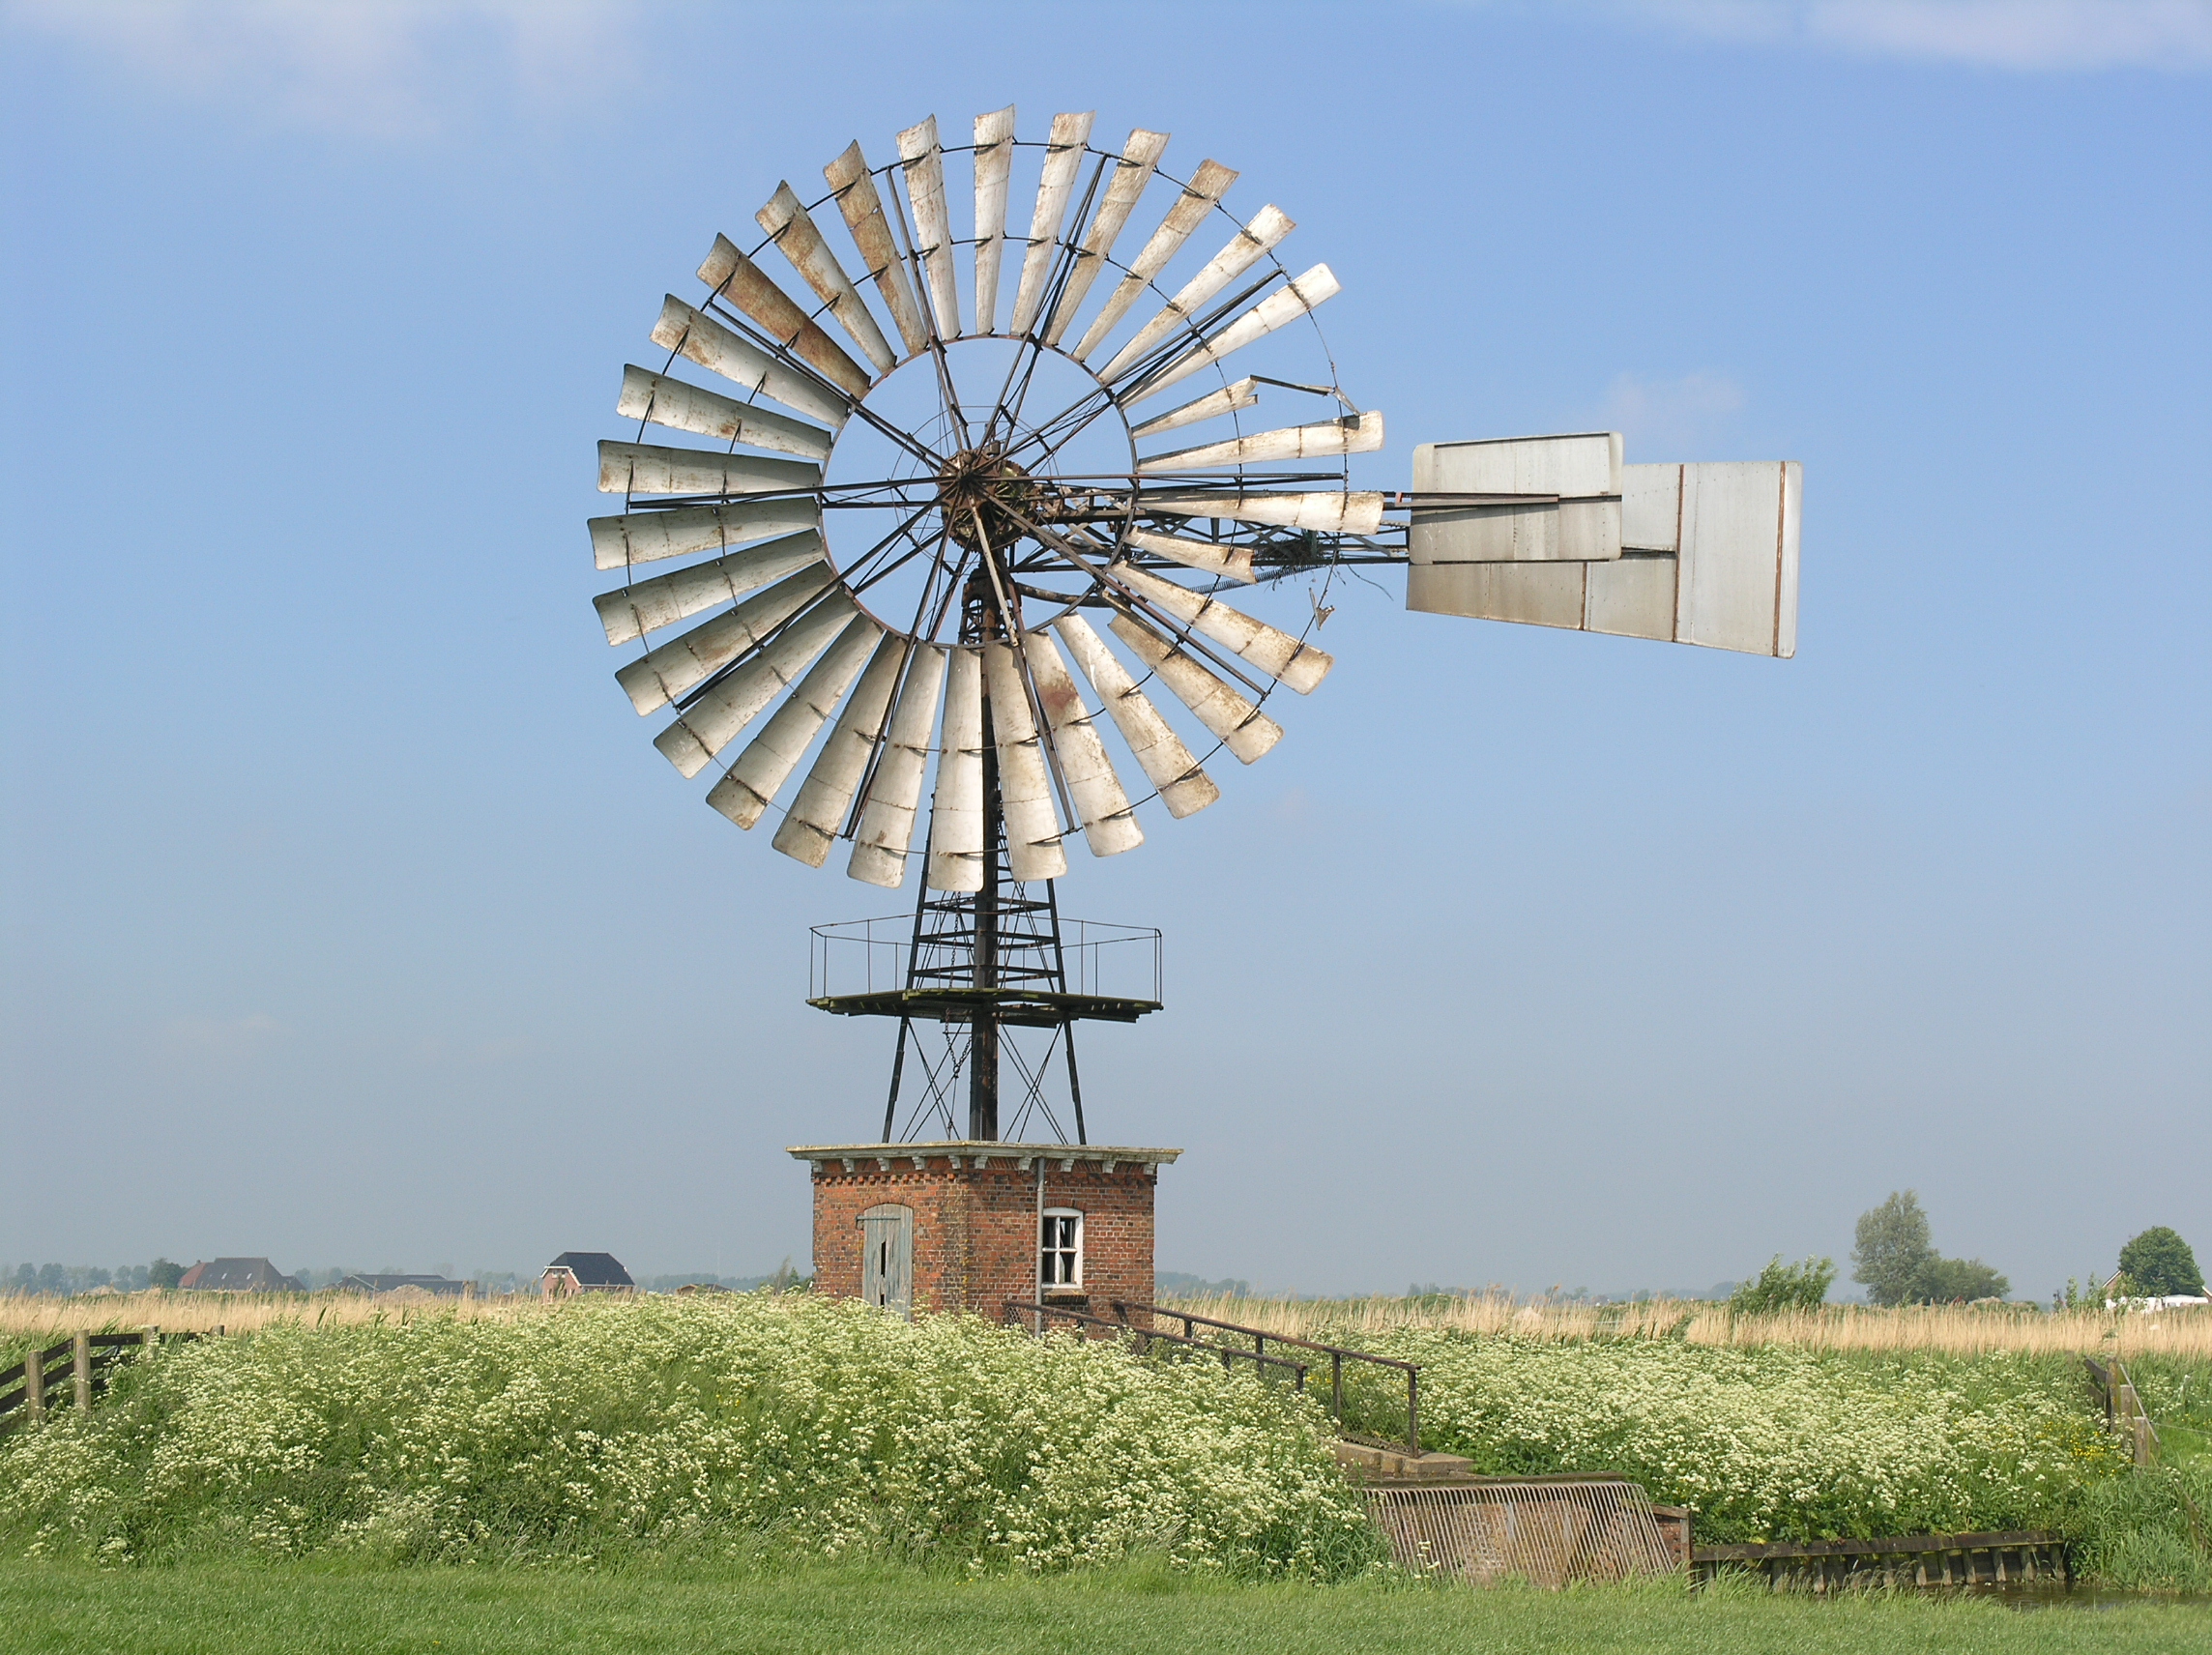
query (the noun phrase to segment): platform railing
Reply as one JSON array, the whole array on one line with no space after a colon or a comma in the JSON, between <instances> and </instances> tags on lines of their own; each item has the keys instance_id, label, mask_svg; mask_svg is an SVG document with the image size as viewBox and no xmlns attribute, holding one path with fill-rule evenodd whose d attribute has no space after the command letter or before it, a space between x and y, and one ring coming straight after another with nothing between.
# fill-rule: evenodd
<instances>
[{"instance_id":1,"label":"platform railing","mask_svg":"<svg viewBox=\"0 0 2212 1655\"><path fill-rule=\"evenodd\" d=\"M1251 1361L1260 1375L1270 1367L1286 1370L1293 1376L1296 1389L1303 1393L1310 1366L1290 1358L1268 1354L1263 1350L1247 1350L1210 1341L1135 1326L1124 1318L1117 1319L1039 1302L1009 1300L1004 1302L1004 1321L1009 1327L1030 1320L1037 1332L1044 1332L1054 1321L1064 1321L1135 1340L1140 1354L1149 1353L1155 1345L1201 1353L1208 1359L1218 1358L1227 1372L1237 1360Z\"/></svg>"}]
</instances>

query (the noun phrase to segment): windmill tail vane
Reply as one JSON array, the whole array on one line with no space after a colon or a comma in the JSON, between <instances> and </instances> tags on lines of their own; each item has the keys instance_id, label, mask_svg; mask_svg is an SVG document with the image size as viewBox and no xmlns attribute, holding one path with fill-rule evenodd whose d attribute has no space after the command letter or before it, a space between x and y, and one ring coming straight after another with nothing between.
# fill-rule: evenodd
<instances>
[{"instance_id":1,"label":"windmill tail vane","mask_svg":"<svg viewBox=\"0 0 2212 1655\"><path fill-rule=\"evenodd\" d=\"M1070 992L1053 886L1076 839L1099 857L1142 845L1141 809L1181 819L1218 799L1222 755L1251 765L1282 740L1280 688L1311 694L1334 665L1315 640L1339 570L1401 566L1409 609L1789 656L1795 652L1800 469L1792 462L1627 464L1618 433L1420 443L1407 491L1353 488L1351 460L1385 448L1385 420L1343 390L1317 315L1342 289L1325 262L1295 269L1278 255L1296 225L1272 203L1243 218L1224 202L1238 174L1208 158L1182 180L1164 166L1169 135L1137 128L1118 149L1092 144L1092 113L1058 113L1043 138L1020 138L1012 106L975 118L972 144L946 145L934 116L898 132L888 160L854 143L823 168L825 192L778 182L744 238L714 234L690 299L666 295L647 331L659 365L625 364L616 410L635 432L599 445L597 485L624 508L589 522L596 566L623 583L594 599L609 644L635 652L615 676L639 714L664 717L654 745L742 829L774 816L773 848L817 868L843 845L849 876L889 889L920 871L907 967L960 951L970 1000L954 1006L927 972L906 984L898 1066L917 1016L957 1017L979 1054L1005 1016L1048 1017L1073 1075L1073 1022L1158 1001ZM1292 577L1307 577L1305 614L1254 615ZM970 1096L970 1136L997 1138L996 1060L989 1096ZM939 1087L917 1124L955 1125L949 1090Z\"/></svg>"}]
</instances>

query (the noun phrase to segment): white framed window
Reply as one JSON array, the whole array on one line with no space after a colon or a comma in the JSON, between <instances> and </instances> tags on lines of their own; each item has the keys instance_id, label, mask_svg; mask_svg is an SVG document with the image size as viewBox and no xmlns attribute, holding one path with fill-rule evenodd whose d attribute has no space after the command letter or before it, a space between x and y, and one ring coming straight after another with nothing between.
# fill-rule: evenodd
<instances>
[{"instance_id":1,"label":"white framed window","mask_svg":"<svg viewBox=\"0 0 2212 1655\"><path fill-rule=\"evenodd\" d=\"M1041 1222L1039 1281L1044 1289L1080 1287L1082 1283L1083 1242L1083 1213L1076 1209L1056 1207L1045 1209Z\"/></svg>"}]
</instances>

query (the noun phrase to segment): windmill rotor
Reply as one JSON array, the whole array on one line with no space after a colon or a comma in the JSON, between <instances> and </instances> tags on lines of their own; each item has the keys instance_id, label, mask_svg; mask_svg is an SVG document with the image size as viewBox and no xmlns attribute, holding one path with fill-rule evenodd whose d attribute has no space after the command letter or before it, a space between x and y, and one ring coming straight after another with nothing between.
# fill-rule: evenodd
<instances>
[{"instance_id":1,"label":"windmill rotor","mask_svg":"<svg viewBox=\"0 0 2212 1655\"><path fill-rule=\"evenodd\" d=\"M624 579L595 600L609 644L637 651L615 675L639 714L664 718L654 745L741 829L774 818L773 848L818 868L843 844L849 876L889 889L920 870L901 1015L900 1062L917 1014L963 1026L946 1060L980 1086L988 1054L993 1098L971 1100L970 1135L995 1138L998 1034L1036 1010L1005 982L1001 915L1043 915L1049 996L1073 1074L1073 1020L1157 1002L1073 993L1050 883L1066 873L1071 841L1103 857L1142 845L1141 810L1181 819L1217 800L1223 757L1253 764L1282 740L1277 690L1313 693L1334 663L1315 640L1340 567L1400 566L1412 609L1790 655L1794 651L1799 476L1793 464L1628 466L1615 433L1420 445L1410 492L1353 488L1352 460L1384 448L1385 420L1345 392L1315 313L1341 290L1329 266L1281 258L1295 223L1272 202L1244 217L1224 202L1238 174L1208 158L1183 179L1165 165L1169 135L1135 128L1118 148L1094 145L1091 113L1058 113L1044 137L1021 138L1012 106L975 117L971 144L947 145L931 116L872 159L856 140L823 168L825 193L778 182L744 237L713 236L691 299L666 296L649 332L659 365L625 364L616 410L635 431L599 445L598 483L624 509L590 521L596 566ZM922 967L925 935L964 939L967 1000L953 1002ZM1280 626L1251 612L1243 595L1307 575L1306 604ZM826 1008L888 1014L885 1005L823 993Z\"/></svg>"}]
</instances>

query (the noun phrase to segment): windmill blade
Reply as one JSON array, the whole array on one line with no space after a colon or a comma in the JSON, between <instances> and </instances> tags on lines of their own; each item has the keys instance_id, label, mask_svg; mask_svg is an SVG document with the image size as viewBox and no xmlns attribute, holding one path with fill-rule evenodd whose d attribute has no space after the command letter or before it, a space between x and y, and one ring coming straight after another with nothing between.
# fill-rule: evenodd
<instances>
[{"instance_id":1,"label":"windmill blade","mask_svg":"<svg viewBox=\"0 0 2212 1655\"><path fill-rule=\"evenodd\" d=\"M695 775L802 673L821 652L859 619L859 610L840 590L832 590L772 637L762 649L709 687L655 738L655 746L687 778Z\"/></svg>"},{"instance_id":2,"label":"windmill blade","mask_svg":"<svg viewBox=\"0 0 2212 1655\"><path fill-rule=\"evenodd\" d=\"M765 395L840 429L851 415L851 402L843 393L806 372L770 355L707 314L670 294L651 335L653 341L744 388L749 395Z\"/></svg>"},{"instance_id":3,"label":"windmill blade","mask_svg":"<svg viewBox=\"0 0 2212 1655\"><path fill-rule=\"evenodd\" d=\"M608 570L695 554L821 526L821 505L811 497L795 496L591 518L588 522L597 569Z\"/></svg>"},{"instance_id":4,"label":"windmill blade","mask_svg":"<svg viewBox=\"0 0 2212 1655\"><path fill-rule=\"evenodd\" d=\"M1111 571L1111 577L1139 593L1163 611L1219 644L1254 667L1302 694L1311 692L1333 666L1333 656L1214 599L1122 563Z\"/></svg>"},{"instance_id":5,"label":"windmill blade","mask_svg":"<svg viewBox=\"0 0 2212 1655\"><path fill-rule=\"evenodd\" d=\"M947 649L924 645L915 649L889 722L885 748L877 762L857 829L847 872L852 878L894 889L903 883L946 669Z\"/></svg>"},{"instance_id":6,"label":"windmill blade","mask_svg":"<svg viewBox=\"0 0 2212 1655\"><path fill-rule=\"evenodd\" d=\"M1132 427L1131 436L1137 440L1253 406L1258 400L1256 378L1247 377Z\"/></svg>"},{"instance_id":7,"label":"windmill blade","mask_svg":"<svg viewBox=\"0 0 2212 1655\"><path fill-rule=\"evenodd\" d=\"M846 224L891 316L908 355L916 355L927 348L929 334L887 219L875 181L857 140L824 170Z\"/></svg>"},{"instance_id":8,"label":"windmill blade","mask_svg":"<svg viewBox=\"0 0 2212 1655\"><path fill-rule=\"evenodd\" d=\"M880 374L888 372L897 363L875 319L789 183L781 182L771 201L756 213L756 220L862 351Z\"/></svg>"},{"instance_id":9,"label":"windmill blade","mask_svg":"<svg viewBox=\"0 0 2212 1655\"><path fill-rule=\"evenodd\" d=\"M830 585L834 578L827 564L819 562L618 669L616 677L641 715L680 699L715 673L751 651Z\"/></svg>"},{"instance_id":10,"label":"windmill blade","mask_svg":"<svg viewBox=\"0 0 2212 1655\"><path fill-rule=\"evenodd\" d=\"M1194 657L1129 614L1118 613L1109 626L1194 715L1243 763L1252 764L1282 739L1281 727Z\"/></svg>"},{"instance_id":11,"label":"windmill blade","mask_svg":"<svg viewBox=\"0 0 2212 1655\"><path fill-rule=\"evenodd\" d=\"M1049 772L1017 657L1010 644L995 641L982 645L986 692L997 748L1002 813L1007 837L1009 873L1015 881L1059 878L1066 872L1066 859L1052 798Z\"/></svg>"},{"instance_id":12,"label":"windmill blade","mask_svg":"<svg viewBox=\"0 0 2212 1655\"><path fill-rule=\"evenodd\" d=\"M697 273L700 279L753 319L765 333L855 399L865 395L873 383L868 373L834 342L807 313L725 237L719 236Z\"/></svg>"},{"instance_id":13,"label":"windmill blade","mask_svg":"<svg viewBox=\"0 0 2212 1655\"><path fill-rule=\"evenodd\" d=\"M611 646L627 643L689 616L735 599L825 559L821 534L810 529L597 596L594 600Z\"/></svg>"},{"instance_id":14,"label":"windmill blade","mask_svg":"<svg viewBox=\"0 0 2212 1655\"><path fill-rule=\"evenodd\" d=\"M1616 559L1622 550L1622 439L1618 433L1594 433L1418 445L1412 460L1416 493L1523 495L1530 499L1414 508L1409 533L1409 556L1414 563L1584 562Z\"/></svg>"},{"instance_id":15,"label":"windmill blade","mask_svg":"<svg viewBox=\"0 0 2212 1655\"><path fill-rule=\"evenodd\" d=\"M1218 799L1219 790L1108 648L1080 615L1070 610L1053 624L1172 816L1180 820Z\"/></svg>"},{"instance_id":16,"label":"windmill blade","mask_svg":"<svg viewBox=\"0 0 2212 1655\"><path fill-rule=\"evenodd\" d=\"M1045 344L1057 347L1111 252L1112 247L1150 180L1170 136L1139 129L1131 131L1087 236L1077 254L1043 335Z\"/></svg>"},{"instance_id":17,"label":"windmill blade","mask_svg":"<svg viewBox=\"0 0 2212 1655\"><path fill-rule=\"evenodd\" d=\"M963 647L952 652L948 665L942 747L933 798L926 877L928 889L961 892L980 890L983 854L982 673L980 651Z\"/></svg>"},{"instance_id":18,"label":"windmill blade","mask_svg":"<svg viewBox=\"0 0 2212 1655\"><path fill-rule=\"evenodd\" d=\"M959 336L960 324L950 227L937 123L934 115L897 134L908 198L915 214L917 251L923 260L936 334L946 339Z\"/></svg>"},{"instance_id":19,"label":"windmill blade","mask_svg":"<svg viewBox=\"0 0 2212 1655\"><path fill-rule=\"evenodd\" d=\"M1080 362L1085 361L1102 342L1236 181L1237 172L1207 159L1173 206L1071 354Z\"/></svg>"},{"instance_id":20,"label":"windmill blade","mask_svg":"<svg viewBox=\"0 0 2212 1655\"><path fill-rule=\"evenodd\" d=\"M842 631L707 796L707 802L742 829L754 827L841 701L885 630L864 617Z\"/></svg>"},{"instance_id":21,"label":"windmill blade","mask_svg":"<svg viewBox=\"0 0 2212 1655\"><path fill-rule=\"evenodd\" d=\"M1342 290L1326 264L1313 267L1179 359L1145 379L1121 398L1124 407L1146 399L1203 367L1221 361L1259 338L1305 315Z\"/></svg>"},{"instance_id":22,"label":"windmill blade","mask_svg":"<svg viewBox=\"0 0 2212 1655\"><path fill-rule=\"evenodd\" d=\"M1110 382L1122 375L1175 330L1187 327L1200 308L1290 233L1295 223L1271 203L1266 207L1099 371L1099 377Z\"/></svg>"},{"instance_id":23,"label":"windmill blade","mask_svg":"<svg viewBox=\"0 0 2212 1655\"><path fill-rule=\"evenodd\" d=\"M1014 139L1015 106L1009 105L1004 109L975 117L974 160L975 214L975 333L988 335L996 332L997 295L1005 236L1004 220Z\"/></svg>"},{"instance_id":24,"label":"windmill blade","mask_svg":"<svg viewBox=\"0 0 2212 1655\"><path fill-rule=\"evenodd\" d=\"M1212 492L1170 489L1142 491L1135 499L1140 511L1232 520L1351 535L1373 535L1380 529L1385 495L1378 491L1335 491Z\"/></svg>"},{"instance_id":25,"label":"windmill blade","mask_svg":"<svg viewBox=\"0 0 2212 1655\"><path fill-rule=\"evenodd\" d=\"M1041 630L1025 633L1024 651L1038 701L1051 731L1062 779L1091 853L1101 857L1119 854L1142 844L1144 835L1079 689L1049 633Z\"/></svg>"},{"instance_id":26,"label":"windmill blade","mask_svg":"<svg viewBox=\"0 0 2212 1655\"><path fill-rule=\"evenodd\" d=\"M1380 450L1384 445L1383 416L1373 411L1342 419L1279 429L1140 458L1137 469L1140 474L1241 466L1286 460L1327 457Z\"/></svg>"},{"instance_id":27,"label":"windmill blade","mask_svg":"<svg viewBox=\"0 0 2212 1655\"><path fill-rule=\"evenodd\" d=\"M890 701L911 645L896 634L885 633L858 685L824 744L772 841L775 849L813 867L821 868L847 816L854 796L873 760Z\"/></svg>"},{"instance_id":28,"label":"windmill blade","mask_svg":"<svg viewBox=\"0 0 2212 1655\"><path fill-rule=\"evenodd\" d=\"M634 494L726 495L811 491L820 487L823 468L808 462L771 459L709 450L608 441L599 442L599 492Z\"/></svg>"},{"instance_id":29,"label":"windmill blade","mask_svg":"<svg viewBox=\"0 0 2212 1655\"><path fill-rule=\"evenodd\" d=\"M831 432L634 365L626 365L618 408L619 415L732 443L794 454L815 461L827 460L834 437Z\"/></svg>"},{"instance_id":30,"label":"windmill blade","mask_svg":"<svg viewBox=\"0 0 2212 1655\"><path fill-rule=\"evenodd\" d=\"M1256 582L1250 547L1176 537L1146 530L1130 529L1122 536L1126 542L1187 566L1245 584Z\"/></svg>"},{"instance_id":31,"label":"windmill blade","mask_svg":"<svg viewBox=\"0 0 2212 1655\"><path fill-rule=\"evenodd\" d=\"M1094 119L1095 111L1056 114L1052 123L1009 330L1014 336L1025 336L1033 330L1042 304L1046 282L1058 253L1069 199Z\"/></svg>"},{"instance_id":32,"label":"windmill blade","mask_svg":"<svg viewBox=\"0 0 2212 1655\"><path fill-rule=\"evenodd\" d=\"M1786 658L1795 651L1801 469L1791 461L1623 467L1623 536L1630 547L1614 559L1588 561L1417 563L1409 567L1409 609L1684 643Z\"/></svg>"}]
</instances>

